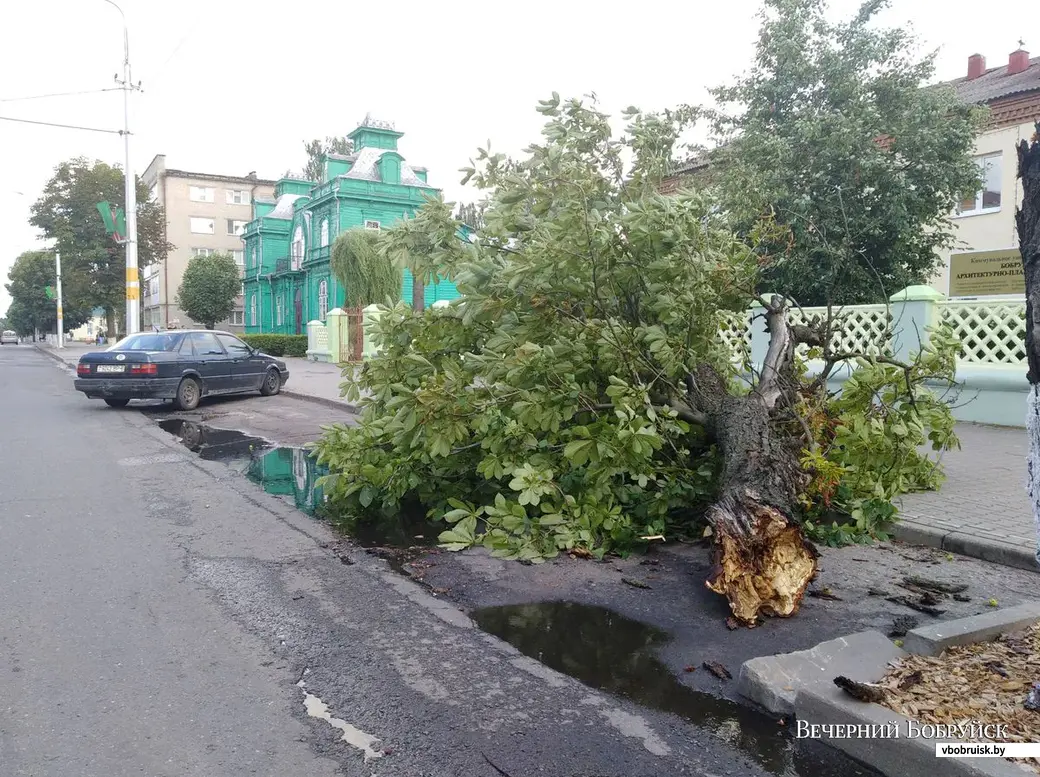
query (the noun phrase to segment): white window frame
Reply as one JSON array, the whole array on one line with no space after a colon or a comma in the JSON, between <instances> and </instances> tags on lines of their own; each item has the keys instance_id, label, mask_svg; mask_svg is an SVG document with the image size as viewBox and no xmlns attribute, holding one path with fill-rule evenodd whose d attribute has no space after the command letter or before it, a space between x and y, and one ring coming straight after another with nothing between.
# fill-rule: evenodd
<instances>
[{"instance_id":1,"label":"white window frame","mask_svg":"<svg viewBox=\"0 0 1040 777\"><path fill-rule=\"evenodd\" d=\"M276 298L276 325L280 327L283 323L283 301L280 293Z\"/></svg>"},{"instance_id":2,"label":"white window frame","mask_svg":"<svg viewBox=\"0 0 1040 777\"><path fill-rule=\"evenodd\" d=\"M244 310L233 310L229 322L233 325L244 326Z\"/></svg>"},{"instance_id":3,"label":"white window frame","mask_svg":"<svg viewBox=\"0 0 1040 777\"><path fill-rule=\"evenodd\" d=\"M233 190L229 189L225 190L226 198L226 204L243 205L250 205L250 192L247 190Z\"/></svg>"},{"instance_id":4,"label":"white window frame","mask_svg":"<svg viewBox=\"0 0 1040 777\"><path fill-rule=\"evenodd\" d=\"M192 248L192 253L193 257L202 256L209 256L214 254L217 250L210 248Z\"/></svg>"},{"instance_id":5,"label":"white window frame","mask_svg":"<svg viewBox=\"0 0 1040 777\"><path fill-rule=\"evenodd\" d=\"M251 266L250 264L251 269L257 269L257 248L253 246L251 254Z\"/></svg>"},{"instance_id":6,"label":"white window frame","mask_svg":"<svg viewBox=\"0 0 1040 777\"><path fill-rule=\"evenodd\" d=\"M237 266L241 268L245 268L245 253L244 249L235 249L231 252Z\"/></svg>"},{"instance_id":7,"label":"white window frame","mask_svg":"<svg viewBox=\"0 0 1040 777\"><path fill-rule=\"evenodd\" d=\"M190 217L190 231L194 234L202 234L215 235L215 219L206 217ZM208 222L208 229L205 227Z\"/></svg>"},{"instance_id":8,"label":"white window frame","mask_svg":"<svg viewBox=\"0 0 1040 777\"><path fill-rule=\"evenodd\" d=\"M320 247L326 247L329 245L329 222L327 218L322 220L320 228Z\"/></svg>"},{"instance_id":9,"label":"white window frame","mask_svg":"<svg viewBox=\"0 0 1040 777\"><path fill-rule=\"evenodd\" d=\"M305 250L305 242L302 225L297 225L295 230L291 247L291 265L292 269L299 269L303 261Z\"/></svg>"},{"instance_id":10,"label":"white window frame","mask_svg":"<svg viewBox=\"0 0 1040 777\"><path fill-rule=\"evenodd\" d=\"M369 229L380 230L381 226L380 221L376 220L365 220L364 225L364 229Z\"/></svg>"},{"instance_id":11,"label":"white window frame","mask_svg":"<svg viewBox=\"0 0 1040 777\"><path fill-rule=\"evenodd\" d=\"M215 199L215 191L213 187L189 186L189 199L194 202L207 203L213 203Z\"/></svg>"},{"instance_id":12,"label":"white window frame","mask_svg":"<svg viewBox=\"0 0 1040 777\"><path fill-rule=\"evenodd\" d=\"M231 219L226 219L227 227L227 236L236 236L241 237L244 232L248 222L243 220Z\"/></svg>"},{"instance_id":13,"label":"white window frame","mask_svg":"<svg viewBox=\"0 0 1040 777\"><path fill-rule=\"evenodd\" d=\"M328 285L327 280L323 279L319 282L317 292L319 320L323 322L326 321L328 310Z\"/></svg>"},{"instance_id":14,"label":"white window frame","mask_svg":"<svg viewBox=\"0 0 1040 777\"><path fill-rule=\"evenodd\" d=\"M251 326L256 326L257 312L257 298L255 293L251 295L250 302L250 318Z\"/></svg>"},{"instance_id":15,"label":"white window frame","mask_svg":"<svg viewBox=\"0 0 1040 777\"><path fill-rule=\"evenodd\" d=\"M975 207L969 210L960 208L963 203L958 203L954 217L964 217L998 212L1002 209L1003 199L1002 185L1003 181L1003 151L974 156L974 161L980 166L983 179L983 186L975 192ZM983 207L983 199L985 192L985 185L986 161L993 159L1000 160L1000 188L1001 204L995 206Z\"/></svg>"}]
</instances>

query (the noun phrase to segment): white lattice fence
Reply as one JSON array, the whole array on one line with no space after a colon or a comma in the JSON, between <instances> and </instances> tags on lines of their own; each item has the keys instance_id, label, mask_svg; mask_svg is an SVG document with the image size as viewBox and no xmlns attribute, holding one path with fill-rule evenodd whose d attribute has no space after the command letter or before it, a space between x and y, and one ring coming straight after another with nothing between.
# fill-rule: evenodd
<instances>
[{"instance_id":1,"label":"white lattice fence","mask_svg":"<svg viewBox=\"0 0 1040 777\"><path fill-rule=\"evenodd\" d=\"M723 342L729 347L735 358L744 361L750 358L751 344L751 332L748 313L730 313L721 314L720 330L719 335Z\"/></svg>"},{"instance_id":2,"label":"white lattice fence","mask_svg":"<svg viewBox=\"0 0 1040 777\"><path fill-rule=\"evenodd\" d=\"M1025 342L1025 302L944 302L940 308L940 319L952 328L954 334L961 342L960 361L971 363L1017 365L1026 364Z\"/></svg>"},{"instance_id":3,"label":"white lattice fence","mask_svg":"<svg viewBox=\"0 0 1040 777\"><path fill-rule=\"evenodd\" d=\"M887 341L890 333L890 314L886 305L860 305L833 309L832 314L834 315L832 347L835 352L860 353L874 355L890 353L890 345ZM825 319L827 315L827 307L793 309L788 313L791 324L805 324L814 318ZM808 346L800 345L798 351L803 357L808 350Z\"/></svg>"}]
</instances>

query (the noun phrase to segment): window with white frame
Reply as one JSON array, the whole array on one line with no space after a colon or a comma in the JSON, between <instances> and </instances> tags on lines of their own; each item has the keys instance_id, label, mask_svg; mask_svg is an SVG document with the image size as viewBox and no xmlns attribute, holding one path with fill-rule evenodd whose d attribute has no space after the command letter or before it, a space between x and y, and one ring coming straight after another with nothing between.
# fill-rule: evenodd
<instances>
[{"instance_id":1,"label":"window with white frame","mask_svg":"<svg viewBox=\"0 0 1040 777\"><path fill-rule=\"evenodd\" d=\"M257 250L254 246L251 253L251 263L250 267L255 269L257 266Z\"/></svg>"},{"instance_id":2,"label":"window with white frame","mask_svg":"<svg viewBox=\"0 0 1040 777\"><path fill-rule=\"evenodd\" d=\"M244 311L240 310L234 310L231 315L230 322L233 325L238 325L240 326L244 324Z\"/></svg>"},{"instance_id":3,"label":"window with white frame","mask_svg":"<svg viewBox=\"0 0 1040 777\"><path fill-rule=\"evenodd\" d=\"M318 286L318 306L319 320L324 322L326 319L328 311L328 290L327 281L323 279L320 282Z\"/></svg>"},{"instance_id":4,"label":"window with white frame","mask_svg":"<svg viewBox=\"0 0 1040 777\"><path fill-rule=\"evenodd\" d=\"M980 177L982 181L982 187L977 191L966 196L960 203L957 210L959 215L963 215L996 211L1001 208L1002 154L997 153L978 157L974 160L980 169Z\"/></svg>"},{"instance_id":5,"label":"window with white frame","mask_svg":"<svg viewBox=\"0 0 1040 777\"><path fill-rule=\"evenodd\" d=\"M250 300L250 323L253 327L257 325L257 299L256 294L252 294Z\"/></svg>"},{"instance_id":6,"label":"window with white frame","mask_svg":"<svg viewBox=\"0 0 1040 777\"><path fill-rule=\"evenodd\" d=\"M225 190L227 204L241 204L246 205L250 203L250 193L246 190Z\"/></svg>"},{"instance_id":7,"label":"window with white frame","mask_svg":"<svg viewBox=\"0 0 1040 777\"><path fill-rule=\"evenodd\" d=\"M366 220L364 223L364 227L367 229L371 229L380 230L380 222L376 220Z\"/></svg>"},{"instance_id":8,"label":"window with white frame","mask_svg":"<svg viewBox=\"0 0 1040 777\"><path fill-rule=\"evenodd\" d=\"M192 248L192 252L193 256L209 256L215 253L215 249L209 248Z\"/></svg>"},{"instance_id":9,"label":"window with white frame","mask_svg":"<svg viewBox=\"0 0 1040 777\"><path fill-rule=\"evenodd\" d=\"M210 187L189 186L189 196L190 200L195 202L214 203L214 189Z\"/></svg>"},{"instance_id":10,"label":"window with white frame","mask_svg":"<svg viewBox=\"0 0 1040 777\"><path fill-rule=\"evenodd\" d=\"M241 236L243 233L247 222L240 220L227 219L227 234L230 235Z\"/></svg>"},{"instance_id":11,"label":"window with white frame","mask_svg":"<svg viewBox=\"0 0 1040 777\"><path fill-rule=\"evenodd\" d=\"M240 267L244 267L245 263L245 253L244 249L240 250L233 250L232 253L235 263Z\"/></svg>"},{"instance_id":12,"label":"window with white frame","mask_svg":"<svg viewBox=\"0 0 1040 777\"><path fill-rule=\"evenodd\" d=\"M190 217L190 231L195 234L215 234L215 219L211 218Z\"/></svg>"},{"instance_id":13,"label":"window with white frame","mask_svg":"<svg viewBox=\"0 0 1040 777\"><path fill-rule=\"evenodd\" d=\"M320 228L320 246L325 247L329 245L329 224L328 219L323 219Z\"/></svg>"},{"instance_id":14,"label":"window with white frame","mask_svg":"<svg viewBox=\"0 0 1040 777\"><path fill-rule=\"evenodd\" d=\"M283 322L283 302L281 294L276 298L276 325L281 326Z\"/></svg>"},{"instance_id":15,"label":"window with white frame","mask_svg":"<svg viewBox=\"0 0 1040 777\"><path fill-rule=\"evenodd\" d=\"M303 260L304 248L304 240L302 226L297 226L294 234L292 246L292 263L294 269L298 269Z\"/></svg>"}]
</instances>

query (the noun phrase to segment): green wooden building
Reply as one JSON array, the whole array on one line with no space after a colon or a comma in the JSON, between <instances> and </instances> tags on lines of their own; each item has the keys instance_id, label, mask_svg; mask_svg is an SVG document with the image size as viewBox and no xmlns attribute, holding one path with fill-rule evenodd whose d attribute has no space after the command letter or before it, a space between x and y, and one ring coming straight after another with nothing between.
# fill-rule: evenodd
<instances>
[{"instance_id":1,"label":"green wooden building","mask_svg":"<svg viewBox=\"0 0 1040 777\"><path fill-rule=\"evenodd\" d=\"M305 334L307 322L314 320L325 321L328 311L344 305L345 291L330 270L330 250L338 233L356 227L380 229L413 215L428 196L438 196L439 190L428 185L426 168L409 166L397 149L402 134L389 123L368 118L349 135L355 145L352 155L328 154L325 159L325 179L322 183L285 177L276 183L274 200L255 199L252 219L243 232L245 247L245 329L247 333ZM426 287L426 305L458 297L454 284L444 281ZM411 302L412 275L405 269L400 298Z\"/></svg>"}]
</instances>

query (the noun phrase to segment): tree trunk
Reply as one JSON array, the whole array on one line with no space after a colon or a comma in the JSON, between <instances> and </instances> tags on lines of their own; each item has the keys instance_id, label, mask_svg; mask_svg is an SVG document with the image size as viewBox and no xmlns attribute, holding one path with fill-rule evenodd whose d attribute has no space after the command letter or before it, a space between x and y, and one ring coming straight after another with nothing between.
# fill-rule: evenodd
<instances>
[{"instance_id":1,"label":"tree trunk","mask_svg":"<svg viewBox=\"0 0 1040 777\"><path fill-rule=\"evenodd\" d=\"M1025 341L1028 364L1027 378L1030 384L1030 391L1027 398L1027 434L1029 441L1027 460L1027 488L1033 507L1038 543L1036 553L1037 561L1040 565L1040 121L1030 142L1023 141L1017 146L1018 174L1022 181L1023 203L1016 213L1016 223L1026 284L1026 323Z\"/></svg>"},{"instance_id":2,"label":"tree trunk","mask_svg":"<svg viewBox=\"0 0 1040 777\"><path fill-rule=\"evenodd\" d=\"M412 307L415 312L419 312L424 310L425 302L425 286L422 280L413 272L412 303Z\"/></svg>"},{"instance_id":3,"label":"tree trunk","mask_svg":"<svg viewBox=\"0 0 1040 777\"><path fill-rule=\"evenodd\" d=\"M106 307L105 311L106 313L106 333L107 337L110 341L116 336L116 328L115 311L113 307Z\"/></svg>"},{"instance_id":4,"label":"tree trunk","mask_svg":"<svg viewBox=\"0 0 1040 777\"><path fill-rule=\"evenodd\" d=\"M735 619L746 625L754 625L762 615L787 617L796 613L809 583L816 577L818 553L793 518L797 494L805 487L808 477L799 463L799 446L772 432L771 412L781 397L784 381L793 380L794 333L787 323L782 299L775 297L766 317L771 339L758 385L746 396L731 395L724 381L712 368L703 368L688 380L690 404L705 416L706 427L715 439L724 462L718 497L705 516L714 530L714 568L706 587L727 598Z\"/></svg>"}]
</instances>

